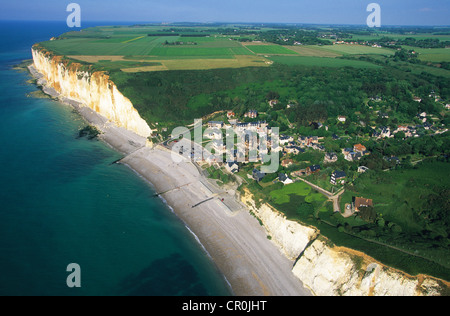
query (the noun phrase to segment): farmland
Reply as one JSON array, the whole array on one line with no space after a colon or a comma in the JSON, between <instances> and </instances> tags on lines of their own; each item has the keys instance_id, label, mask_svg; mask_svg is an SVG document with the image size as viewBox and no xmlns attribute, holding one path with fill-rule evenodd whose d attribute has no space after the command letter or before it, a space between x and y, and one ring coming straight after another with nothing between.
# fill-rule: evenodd
<instances>
[{"instance_id":1,"label":"farmland","mask_svg":"<svg viewBox=\"0 0 450 316\"><path fill-rule=\"evenodd\" d=\"M344 55L361 54L365 54L386 55L394 55L394 51L390 49L381 48L377 48L363 45L335 45L331 46L324 46L316 49L325 51Z\"/></svg>"},{"instance_id":2,"label":"farmland","mask_svg":"<svg viewBox=\"0 0 450 316\"><path fill-rule=\"evenodd\" d=\"M272 61L290 66L299 65L304 66L327 67L337 68L338 67L344 67L367 68L376 68L380 67L372 63L356 60L351 60L323 57L284 56L271 56L270 59Z\"/></svg>"},{"instance_id":3,"label":"farmland","mask_svg":"<svg viewBox=\"0 0 450 316\"><path fill-rule=\"evenodd\" d=\"M285 47L277 45L250 45L246 47L256 54L273 55L296 55L297 53Z\"/></svg>"},{"instance_id":4,"label":"farmland","mask_svg":"<svg viewBox=\"0 0 450 316\"><path fill-rule=\"evenodd\" d=\"M241 40L244 35L234 34L207 27L175 28L166 28L160 25L143 26L96 27L83 30L79 32L68 32L52 40L41 43L43 47L58 54L86 64L94 64L96 69L108 71L139 72L146 72L176 70L202 70L222 68L267 67L275 62L287 65L315 66L324 67L343 67L347 66L359 68L378 67L367 62L335 59L347 55L366 54L393 55L393 50L375 48L359 45L329 45L325 46L313 45L289 46L257 41ZM263 29L258 32L267 31Z\"/></svg>"}]
</instances>

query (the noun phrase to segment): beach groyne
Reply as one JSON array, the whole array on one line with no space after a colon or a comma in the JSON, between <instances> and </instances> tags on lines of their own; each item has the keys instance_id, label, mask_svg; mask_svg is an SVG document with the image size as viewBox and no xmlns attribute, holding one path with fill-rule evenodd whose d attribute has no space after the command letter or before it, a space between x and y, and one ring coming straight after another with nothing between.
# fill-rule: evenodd
<instances>
[{"instance_id":1,"label":"beach groyne","mask_svg":"<svg viewBox=\"0 0 450 316\"><path fill-rule=\"evenodd\" d=\"M296 259L292 272L313 294L321 296L437 296L444 295L449 286L447 282L425 275L411 276L399 270L389 267L362 253L348 248L335 246L314 227L310 227L288 219L281 213L267 204L256 205L253 195L246 189L241 197L243 203L247 205L253 214L258 217L281 252L291 259Z\"/></svg>"},{"instance_id":2,"label":"beach groyne","mask_svg":"<svg viewBox=\"0 0 450 316\"><path fill-rule=\"evenodd\" d=\"M64 97L74 100L98 113L117 125L146 138L150 136L152 132L146 121L142 119L130 100L124 96L110 79L108 75L103 72L90 72L83 69L83 65L65 60L62 56L57 56L36 45L32 49L32 54L35 68L43 77L46 82L46 87L53 89L60 97Z\"/></svg>"}]
</instances>

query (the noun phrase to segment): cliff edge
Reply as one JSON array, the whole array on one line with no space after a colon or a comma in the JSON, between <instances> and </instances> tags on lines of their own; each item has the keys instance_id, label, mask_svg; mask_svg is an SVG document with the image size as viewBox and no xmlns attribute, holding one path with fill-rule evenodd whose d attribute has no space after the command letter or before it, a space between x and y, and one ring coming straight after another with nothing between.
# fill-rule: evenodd
<instances>
[{"instance_id":1,"label":"cliff edge","mask_svg":"<svg viewBox=\"0 0 450 316\"><path fill-rule=\"evenodd\" d=\"M53 88L57 93L64 97L77 101L93 110L116 124L117 126L125 128L143 137L149 137L152 132L146 121L142 119L130 100L124 96L110 79L108 75L103 72L91 72L84 70L82 64L72 63L60 56L56 56L35 44L32 49L32 53L35 69L41 73L46 81L47 87Z\"/></svg>"},{"instance_id":2,"label":"cliff edge","mask_svg":"<svg viewBox=\"0 0 450 316\"><path fill-rule=\"evenodd\" d=\"M253 196L248 190L244 190L241 200L260 221L282 253L293 261L293 274L302 281L303 285L311 290L315 295L324 296L439 296L448 293L449 286L448 282L425 275L411 276L399 270L386 266L365 254L348 248L335 246L315 228L304 225L295 221L288 220L283 214L265 203L257 207Z\"/></svg>"}]
</instances>

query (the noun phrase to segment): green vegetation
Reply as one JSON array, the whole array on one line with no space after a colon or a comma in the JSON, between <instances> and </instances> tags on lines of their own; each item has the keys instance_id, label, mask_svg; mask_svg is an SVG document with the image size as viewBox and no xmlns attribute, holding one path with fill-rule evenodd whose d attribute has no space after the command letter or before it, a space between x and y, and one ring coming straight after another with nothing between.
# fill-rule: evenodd
<instances>
[{"instance_id":1,"label":"green vegetation","mask_svg":"<svg viewBox=\"0 0 450 316\"><path fill-rule=\"evenodd\" d=\"M78 136L79 138L86 137L90 140L96 139L99 134L100 136L100 132L96 127L88 125L83 128L79 130Z\"/></svg>"},{"instance_id":2,"label":"green vegetation","mask_svg":"<svg viewBox=\"0 0 450 316\"><path fill-rule=\"evenodd\" d=\"M303 182L297 182L293 184L285 186L281 189L272 191L270 193L271 198L273 199L274 203L278 204L282 204L289 203L290 201L290 195L294 194L295 195L306 197L310 195L311 191L311 187Z\"/></svg>"},{"instance_id":3,"label":"green vegetation","mask_svg":"<svg viewBox=\"0 0 450 316\"><path fill-rule=\"evenodd\" d=\"M326 46L319 48L322 50L338 53L345 55L350 54L348 55L360 54L369 55L373 54L378 55L388 55L386 56L394 55L395 51L391 49L381 48L375 48L370 46L360 45L334 45L332 46Z\"/></svg>"},{"instance_id":4,"label":"green vegetation","mask_svg":"<svg viewBox=\"0 0 450 316\"><path fill-rule=\"evenodd\" d=\"M296 55L297 53L282 46L276 45L251 45L247 46L247 48L256 54L273 55L282 55L286 54L291 55Z\"/></svg>"},{"instance_id":5,"label":"green vegetation","mask_svg":"<svg viewBox=\"0 0 450 316\"><path fill-rule=\"evenodd\" d=\"M350 60L334 58L320 57L314 57L292 56L273 56L269 59L277 63L283 64L291 66L301 66L324 67L339 68L343 67L366 68L377 68L381 67L372 63L358 60Z\"/></svg>"}]
</instances>

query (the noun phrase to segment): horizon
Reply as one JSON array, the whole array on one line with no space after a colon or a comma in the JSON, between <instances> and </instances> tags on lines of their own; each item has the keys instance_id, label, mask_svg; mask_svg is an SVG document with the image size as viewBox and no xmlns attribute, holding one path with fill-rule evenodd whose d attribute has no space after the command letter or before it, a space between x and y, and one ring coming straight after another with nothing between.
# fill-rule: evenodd
<instances>
[{"instance_id":1,"label":"horizon","mask_svg":"<svg viewBox=\"0 0 450 316\"><path fill-rule=\"evenodd\" d=\"M97 26L123 26L142 25L146 26L163 25L173 25L178 24L184 27L190 27L185 24L208 25L215 25L219 24L228 25L254 25L265 26L276 25L314 27L318 26L322 27L326 26L335 27L364 27L373 30L382 30L388 28L450 28L450 24L444 25L409 25L393 24L391 25L385 24L378 28L370 28L365 24L351 24L337 23L333 24L327 23L294 23L272 22L257 22L223 21L200 22L194 21L169 21L171 22L163 21L124 21L102 20L83 20L84 23L95 24L104 23L106 24ZM66 24L66 20L29 20L7 19L0 19L0 22L16 22L20 23L25 22L36 22L57 23ZM86 28L82 24L81 27L74 27L75 30L80 30ZM92 27L91 25L86 27Z\"/></svg>"},{"instance_id":2,"label":"horizon","mask_svg":"<svg viewBox=\"0 0 450 316\"><path fill-rule=\"evenodd\" d=\"M98 0L94 1L80 0L75 2L81 6L82 22L124 23L224 23L257 24L332 25L364 25L369 14L366 9L373 0L343 0L338 3L328 0L318 0L313 3L303 0L280 0L275 5L269 0L249 1L229 0L225 2L198 0L191 0L188 5L182 0L151 1L137 0L129 0L125 7L117 0ZM425 0L399 0L394 2L387 0L379 0L375 2L380 4L382 26L413 26L436 27L449 26L450 4L449 0L436 0L432 2ZM22 0L5 3L0 14L0 21L65 21L69 14L66 10L67 6L71 1L63 2L56 0L43 0L37 3L31 0Z\"/></svg>"}]
</instances>

